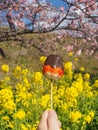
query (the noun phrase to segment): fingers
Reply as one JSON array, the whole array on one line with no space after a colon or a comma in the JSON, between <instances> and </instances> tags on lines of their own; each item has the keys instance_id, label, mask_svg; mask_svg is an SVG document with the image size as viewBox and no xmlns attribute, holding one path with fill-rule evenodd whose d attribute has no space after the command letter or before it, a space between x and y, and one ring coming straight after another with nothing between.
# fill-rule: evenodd
<instances>
[{"instance_id":1,"label":"fingers","mask_svg":"<svg viewBox=\"0 0 98 130\"><path fill-rule=\"evenodd\" d=\"M36 130L48 130L47 125L48 112L47 110L45 111L44 112L42 115L39 125L38 124L38 129Z\"/></svg>"},{"instance_id":2,"label":"fingers","mask_svg":"<svg viewBox=\"0 0 98 130\"><path fill-rule=\"evenodd\" d=\"M58 125L60 129L61 127L61 123L58 119Z\"/></svg>"},{"instance_id":3,"label":"fingers","mask_svg":"<svg viewBox=\"0 0 98 130\"><path fill-rule=\"evenodd\" d=\"M54 110L50 110L48 114L48 119L47 120L48 126L48 130L60 130L61 125L60 121L58 121L57 115L55 111Z\"/></svg>"},{"instance_id":4,"label":"fingers","mask_svg":"<svg viewBox=\"0 0 98 130\"><path fill-rule=\"evenodd\" d=\"M51 111L44 111L44 113L42 115L40 122L38 126L38 129L36 130L60 130L61 124L59 120L58 119L56 112L53 110L49 110Z\"/></svg>"}]
</instances>

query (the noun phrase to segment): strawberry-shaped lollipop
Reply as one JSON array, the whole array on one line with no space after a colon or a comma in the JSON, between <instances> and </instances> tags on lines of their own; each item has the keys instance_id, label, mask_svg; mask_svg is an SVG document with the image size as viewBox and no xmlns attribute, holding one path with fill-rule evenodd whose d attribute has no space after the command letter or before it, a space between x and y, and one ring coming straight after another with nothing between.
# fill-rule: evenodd
<instances>
[{"instance_id":1,"label":"strawberry-shaped lollipop","mask_svg":"<svg viewBox=\"0 0 98 130\"><path fill-rule=\"evenodd\" d=\"M64 75L64 72L62 58L58 55L57 55L52 54L48 56L44 64L43 69L43 74L47 77L51 79L57 79Z\"/></svg>"}]
</instances>

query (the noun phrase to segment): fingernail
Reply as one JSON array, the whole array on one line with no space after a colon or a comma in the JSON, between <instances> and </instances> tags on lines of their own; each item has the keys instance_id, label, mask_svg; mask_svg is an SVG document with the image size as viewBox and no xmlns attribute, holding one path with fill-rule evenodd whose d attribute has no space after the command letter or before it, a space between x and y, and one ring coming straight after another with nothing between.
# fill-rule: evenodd
<instances>
[{"instance_id":1,"label":"fingernail","mask_svg":"<svg viewBox=\"0 0 98 130\"><path fill-rule=\"evenodd\" d=\"M49 116L54 117L58 118L57 117L57 115L55 111L54 110L50 110L49 112Z\"/></svg>"},{"instance_id":2,"label":"fingernail","mask_svg":"<svg viewBox=\"0 0 98 130\"><path fill-rule=\"evenodd\" d=\"M54 110L50 110L49 112L50 114L54 114L56 112Z\"/></svg>"}]
</instances>

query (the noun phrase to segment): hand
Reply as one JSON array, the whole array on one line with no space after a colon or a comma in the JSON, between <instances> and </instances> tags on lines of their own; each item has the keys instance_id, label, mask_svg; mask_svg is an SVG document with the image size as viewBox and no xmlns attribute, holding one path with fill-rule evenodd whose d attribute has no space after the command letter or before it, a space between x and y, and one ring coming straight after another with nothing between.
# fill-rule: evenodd
<instances>
[{"instance_id":1,"label":"hand","mask_svg":"<svg viewBox=\"0 0 98 130\"><path fill-rule=\"evenodd\" d=\"M56 112L53 110L48 110L50 111L47 110L45 111L43 112L45 113L43 113L39 124L37 130L60 130L61 124L59 120L58 119Z\"/></svg>"}]
</instances>

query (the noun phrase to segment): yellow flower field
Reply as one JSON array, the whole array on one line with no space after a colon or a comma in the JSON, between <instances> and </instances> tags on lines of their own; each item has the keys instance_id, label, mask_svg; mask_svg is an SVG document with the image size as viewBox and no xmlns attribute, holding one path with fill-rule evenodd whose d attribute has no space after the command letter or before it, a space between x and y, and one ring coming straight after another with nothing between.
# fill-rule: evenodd
<instances>
[{"instance_id":1,"label":"yellow flower field","mask_svg":"<svg viewBox=\"0 0 98 130\"><path fill-rule=\"evenodd\" d=\"M50 101L50 85L51 81L45 77L44 76L41 71L36 72L27 68L24 68L20 66L16 66L13 70L9 68L11 67L6 64L5 64L1 66L0 65L1 73L0 75L4 75L0 81L0 130L36 130L41 115L44 110L49 109L50 109L51 106ZM92 84L91 85L90 78L90 74L81 72L85 69L81 66L81 70L78 74L73 71L73 67L71 62L67 62L65 63L64 64L64 69L65 73L63 77L53 82L53 108L57 113L59 118L62 123L62 130L88 130L90 126L91 130L97 130L98 122L98 104L97 106L98 100L98 80L97 80ZM45 59L43 56L41 60L42 63Z\"/></svg>"}]
</instances>

